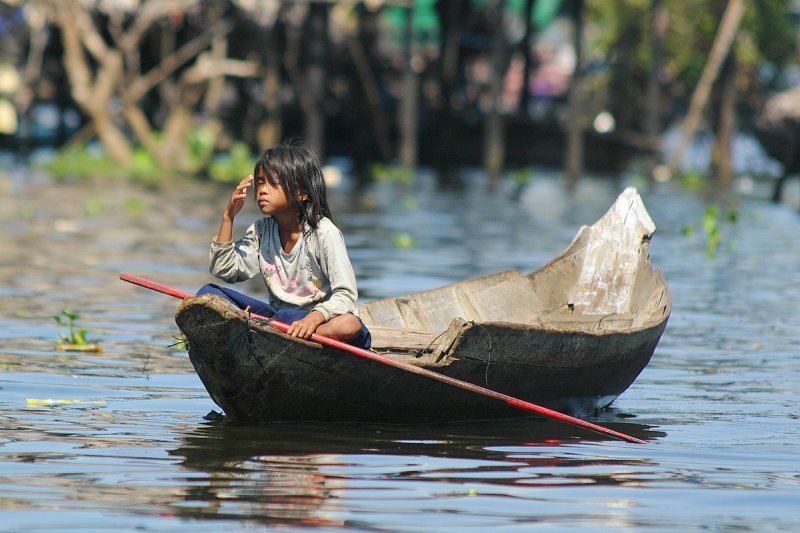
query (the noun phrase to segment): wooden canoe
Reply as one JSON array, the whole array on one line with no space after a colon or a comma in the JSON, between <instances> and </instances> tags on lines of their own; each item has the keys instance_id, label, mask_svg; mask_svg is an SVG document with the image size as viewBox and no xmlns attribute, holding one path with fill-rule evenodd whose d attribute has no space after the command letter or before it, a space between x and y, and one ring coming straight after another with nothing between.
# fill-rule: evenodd
<instances>
[{"instance_id":1,"label":"wooden canoe","mask_svg":"<svg viewBox=\"0 0 800 533\"><path fill-rule=\"evenodd\" d=\"M359 313L373 334L373 350L402 361L562 412L582 416L610 405L637 377L649 361L664 330L671 311L671 295L662 273L650 266L649 243L655 227L635 189L626 189L602 218L590 227L582 227L565 252L542 268L526 275L511 270L471 279L427 291L373 301L360 306ZM293 421L436 422L507 418L526 414L505 404L326 346L289 337L218 298L209 295L185 299L176 313L176 322L186 338L190 359L213 400L233 419L252 422Z\"/></svg>"}]
</instances>

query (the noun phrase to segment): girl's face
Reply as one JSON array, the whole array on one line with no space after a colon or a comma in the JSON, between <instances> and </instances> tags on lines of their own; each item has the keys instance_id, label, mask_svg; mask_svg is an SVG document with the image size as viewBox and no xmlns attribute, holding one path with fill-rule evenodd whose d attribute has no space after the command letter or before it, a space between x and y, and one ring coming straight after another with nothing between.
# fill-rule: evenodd
<instances>
[{"instance_id":1,"label":"girl's face","mask_svg":"<svg viewBox=\"0 0 800 533\"><path fill-rule=\"evenodd\" d=\"M255 180L255 192L256 200L262 214L277 216L297 212L297 204L288 198L281 184L277 178L260 170Z\"/></svg>"}]
</instances>

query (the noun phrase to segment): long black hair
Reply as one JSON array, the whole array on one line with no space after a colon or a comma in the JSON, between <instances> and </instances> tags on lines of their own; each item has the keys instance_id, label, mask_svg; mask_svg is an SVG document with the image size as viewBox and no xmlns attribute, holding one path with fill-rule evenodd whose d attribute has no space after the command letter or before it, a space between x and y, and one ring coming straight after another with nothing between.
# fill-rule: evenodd
<instances>
[{"instance_id":1,"label":"long black hair","mask_svg":"<svg viewBox=\"0 0 800 533\"><path fill-rule=\"evenodd\" d=\"M261 172L268 179L274 179L281 185L287 197L296 201L301 195L306 197L298 202L298 218L303 228L307 223L313 230L317 228L321 219L326 217L332 220L332 215L327 202L326 186L318 158L310 149L300 143L284 143L265 150L261 155L255 166L253 175L258 176Z\"/></svg>"}]
</instances>

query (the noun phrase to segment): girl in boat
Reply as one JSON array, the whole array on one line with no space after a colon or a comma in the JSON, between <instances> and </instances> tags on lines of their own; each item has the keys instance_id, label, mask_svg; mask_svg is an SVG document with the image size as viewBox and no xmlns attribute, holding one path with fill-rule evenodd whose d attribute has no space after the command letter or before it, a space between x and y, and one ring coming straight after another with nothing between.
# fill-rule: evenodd
<instances>
[{"instance_id":1,"label":"girl in boat","mask_svg":"<svg viewBox=\"0 0 800 533\"><path fill-rule=\"evenodd\" d=\"M326 187L318 159L308 148L298 145L282 144L264 151L255 166L253 174L243 179L235 188L224 211L218 233L210 246L210 271L216 277L228 283L241 282L261 274L268 289L268 302L261 301L231 289L214 284L205 285L196 293L222 296L239 307L290 325L287 334L308 340L316 333L364 348L370 348L371 335L357 315L357 291L355 278L341 231L334 225L326 195ZM264 217L253 223L239 240L233 242L232 233L234 217L242 210L250 186L254 186L256 203Z\"/></svg>"}]
</instances>

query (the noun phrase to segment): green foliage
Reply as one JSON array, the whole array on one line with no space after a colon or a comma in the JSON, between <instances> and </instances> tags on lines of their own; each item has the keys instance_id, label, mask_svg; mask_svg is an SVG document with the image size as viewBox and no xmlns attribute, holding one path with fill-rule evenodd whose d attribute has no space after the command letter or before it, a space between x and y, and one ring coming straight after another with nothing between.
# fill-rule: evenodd
<instances>
[{"instance_id":1,"label":"green foliage","mask_svg":"<svg viewBox=\"0 0 800 533\"><path fill-rule=\"evenodd\" d=\"M410 249L418 247L418 242L415 238L406 232L394 234L392 238L393 244L395 248L402 249Z\"/></svg>"},{"instance_id":2,"label":"green foliage","mask_svg":"<svg viewBox=\"0 0 800 533\"><path fill-rule=\"evenodd\" d=\"M410 194L408 194L403 196L402 203L404 208L411 211L418 209L419 201L417 196Z\"/></svg>"},{"instance_id":3,"label":"green foliage","mask_svg":"<svg viewBox=\"0 0 800 533\"><path fill-rule=\"evenodd\" d=\"M102 214L106 207L104 202L102 198L94 196L87 199L84 209L85 213L90 216L96 216Z\"/></svg>"},{"instance_id":4,"label":"green foliage","mask_svg":"<svg viewBox=\"0 0 800 533\"><path fill-rule=\"evenodd\" d=\"M68 148L59 152L49 161L42 165L43 169L53 174L58 178L63 179L84 180L97 177L118 178L124 175L120 165L101 153L86 146Z\"/></svg>"},{"instance_id":5,"label":"green foliage","mask_svg":"<svg viewBox=\"0 0 800 533\"><path fill-rule=\"evenodd\" d=\"M412 182L414 174L413 169L400 165L389 165L378 163L371 165L371 174L377 182L382 182L408 184Z\"/></svg>"},{"instance_id":6,"label":"green foliage","mask_svg":"<svg viewBox=\"0 0 800 533\"><path fill-rule=\"evenodd\" d=\"M700 225L706 238L706 255L710 257L714 257L720 249L723 239L724 234L723 229L725 223L734 224L738 221L739 215L738 211L734 208L729 208L724 214L718 205L709 205L705 210L701 219ZM691 226L685 226L682 230L683 235L690 237L696 236L697 232L695 228Z\"/></svg>"},{"instance_id":7,"label":"green foliage","mask_svg":"<svg viewBox=\"0 0 800 533\"><path fill-rule=\"evenodd\" d=\"M684 187L694 192L701 192L707 185L707 179L705 175L699 172L694 171L690 171L681 175L681 182Z\"/></svg>"},{"instance_id":8,"label":"green foliage","mask_svg":"<svg viewBox=\"0 0 800 533\"><path fill-rule=\"evenodd\" d=\"M160 167L151 153L140 147L134 148L133 161L129 173L130 177L135 181L143 185L152 186L156 185L170 174Z\"/></svg>"},{"instance_id":9,"label":"green foliage","mask_svg":"<svg viewBox=\"0 0 800 533\"><path fill-rule=\"evenodd\" d=\"M73 180L106 179L128 179L147 186L155 186L177 174L190 175L204 171L214 149L217 138L210 128L201 128L194 129L186 141L188 152L188 160L182 171L177 171L173 168L167 168L158 161L154 154L142 146L134 146L131 165L122 165L105 154L103 150L90 145L72 146L60 151L41 167L58 178ZM250 168L238 179L250 173L252 168L252 158L246 146L242 143L237 143L232 150L233 154L233 161L219 164L223 172L233 164L237 164L245 157ZM152 140L157 144L161 141L161 133L155 133ZM243 149L245 155L240 155Z\"/></svg>"},{"instance_id":10,"label":"green foliage","mask_svg":"<svg viewBox=\"0 0 800 533\"><path fill-rule=\"evenodd\" d=\"M533 168L523 167L511 171L506 175L507 179L513 184L513 188L510 194L511 198L515 200L519 200L528 184L532 181L535 175Z\"/></svg>"},{"instance_id":11,"label":"green foliage","mask_svg":"<svg viewBox=\"0 0 800 533\"><path fill-rule=\"evenodd\" d=\"M176 341L168 346L168 348L173 349L177 351L189 351L189 343L187 338L183 336L180 337L173 337Z\"/></svg>"},{"instance_id":12,"label":"green foliage","mask_svg":"<svg viewBox=\"0 0 800 533\"><path fill-rule=\"evenodd\" d=\"M191 162L193 168L203 168L212 156L216 145L217 137L213 130L208 127L200 127L192 130L189 140L189 147Z\"/></svg>"},{"instance_id":13,"label":"green foliage","mask_svg":"<svg viewBox=\"0 0 800 533\"><path fill-rule=\"evenodd\" d=\"M126 213L131 216L138 216L144 213L146 206L144 202L140 197L132 196L125 199L124 206Z\"/></svg>"},{"instance_id":14,"label":"green foliage","mask_svg":"<svg viewBox=\"0 0 800 533\"><path fill-rule=\"evenodd\" d=\"M779 68L790 62L798 60L797 33L792 17L788 16L790 0L759 0L755 2L748 2L748 7L745 12L743 26L752 39L743 41L750 46L753 50L745 50L743 46L739 46L739 60L751 65L757 65L765 61L772 63Z\"/></svg>"},{"instance_id":15,"label":"green foliage","mask_svg":"<svg viewBox=\"0 0 800 533\"><path fill-rule=\"evenodd\" d=\"M508 173L508 177L513 183L518 184L526 184L530 182L534 177L534 169L527 167L523 167L512 170Z\"/></svg>"},{"instance_id":16,"label":"green foliage","mask_svg":"<svg viewBox=\"0 0 800 533\"><path fill-rule=\"evenodd\" d=\"M707 238L707 252L713 253L718 249L721 237L719 214L719 208L715 205L711 205L706 208L702 220L702 226Z\"/></svg>"},{"instance_id":17,"label":"green foliage","mask_svg":"<svg viewBox=\"0 0 800 533\"><path fill-rule=\"evenodd\" d=\"M228 152L215 158L210 162L208 171L210 176L213 180L228 183L235 183L240 181L245 177L253 173L255 158L246 143L241 142L235 142Z\"/></svg>"},{"instance_id":18,"label":"green foliage","mask_svg":"<svg viewBox=\"0 0 800 533\"><path fill-rule=\"evenodd\" d=\"M151 154L139 147L134 150L132 163L129 168L121 165L103 153L89 146L84 145L79 147L71 147L57 153L54 157L44 164L42 168L53 174L57 179L68 180L117 179L129 179L146 184L156 183L162 180L167 174L159 168ZM87 210L94 208L87 205Z\"/></svg>"},{"instance_id":19,"label":"green foliage","mask_svg":"<svg viewBox=\"0 0 800 533\"><path fill-rule=\"evenodd\" d=\"M686 97L698 82L717 33L726 2L722 0L664 0L663 4L667 14L667 25L664 40L664 59L662 78L668 93L674 97ZM638 35L632 53L631 71L625 80L643 95L645 81L653 66L652 49L652 0L586 0L587 47L588 61L599 61L613 65L627 60L617 54L619 43L633 35ZM779 72L780 67L798 59L797 36L789 11L791 0L746 1L745 11L733 49L739 66L738 90L743 94L742 101L763 90L763 83L775 81L761 79L754 72L766 63L775 66L774 72Z\"/></svg>"},{"instance_id":20,"label":"green foliage","mask_svg":"<svg viewBox=\"0 0 800 533\"><path fill-rule=\"evenodd\" d=\"M78 313L65 308L61 310L61 314L52 317L55 322L59 325L67 328L67 332L59 334L60 341L55 344L65 349L79 348L77 349L88 349L88 351L102 351L102 348L97 344L98 340L87 338L89 331L83 328L79 328L75 323L81 318Z\"/></svg>"}]
</instances>

